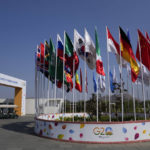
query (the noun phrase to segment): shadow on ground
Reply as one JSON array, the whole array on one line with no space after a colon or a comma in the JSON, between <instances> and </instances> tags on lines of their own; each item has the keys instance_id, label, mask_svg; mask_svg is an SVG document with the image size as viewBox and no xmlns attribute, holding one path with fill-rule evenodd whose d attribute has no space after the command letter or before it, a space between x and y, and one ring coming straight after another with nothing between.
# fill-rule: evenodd
<instances>
[{"instance_id":1,"label":"shadow on ground","mask_svg":"<svg viewBox=\"0 0 150 150\"><path fill-rule=\"evenodd\" d=\"M2 128L6 130L13 131L26 134L30 134L35 135L34 132L34 121L21 121L17 120L16 122L6 121L6 123L2 124L1 127Z\"/></svg>"}]
</instances>

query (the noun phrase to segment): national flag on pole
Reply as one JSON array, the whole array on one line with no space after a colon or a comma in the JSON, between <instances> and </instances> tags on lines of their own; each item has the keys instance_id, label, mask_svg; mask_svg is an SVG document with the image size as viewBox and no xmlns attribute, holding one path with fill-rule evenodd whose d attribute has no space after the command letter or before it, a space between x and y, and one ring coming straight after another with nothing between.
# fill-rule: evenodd
<instances>
[{"instance_id":1,"label":"national flag on pole","mask_svg":"<svg viewBox=\"0 0 150 150\"><path fill-rule=\"evenodd\" d=\"M121 27L119 27L120 33L120 43L121 55L129 64L130 62L130 64L132 71L132 75L131 79L132 77L132 82L135 82L138 76L139 72L139 67L136 61L136 59L133 52L131 44L128 38L124 32Z\"/></svg>"},{"instance_id":2,"label":"national flag on pole","mask_svg":"<svg viewBox=\"0 0 150 150\"><path fill-rule=\"evenodd\" d=\"M98 82L100 91L103 93L104 92L106 88L105 81L105 76L101 76L101 74L98 78Z\"/></svg>"},{"instance_id":3,"label":"national flag on pole","mask_svg":"<svg viewBox=\"0 0 150 150\"><path fill-rule=\"evenodd\" d=\"M50 79L54 84L55 82L55 69L56 61L56 57L55 48L51 39L50 40L50 54L49 65L49 69Z\"/></svg>"},{"instance_id":4,"label":"national flag on pole","mask_svg":"<svg viewBox=\"0 0 150 150\"><path fill-rule=\"evenodd\" d=\"M136 77L135 76L134 78L135 74L132 68L131 69L131 79L133 82ZM130 42L131 43L129 30L127 30L127 36ZM128 65L128 67L129 67L129 66Z\"/></svg>"},{"instance_id":5,"label":"national flag on pole","mask_svg":"<svg viewBox=\"0 0 150 150\"><path fill-rule=\"evenodd\" d=\"M108 28L109 27L106 27L107 35L107 50L108 52L112 52L118 55L120 54L120 46L119 45L115 40L111 34Z\"/></svg>"},{"instance_id":6,"label":"national flag on pole","mask_svg":"<svg viewBox=\"0 0 150 150\"><path fill-rule=\"evenodd\" d=\"M57 36L57 81L58 85L57 83L58 87L61 87L61 83L63 82L63 69L64 71L63 66L63 56L64 48L63 43L58 33Z\"/></svg>"},{"instance_id":7,"label":"national flag on pole","mask_svg":"<svg viewBox=\"0 0 150 150\"><path fill-rule=\"evenodd\" d=\"M59 34L57 34L57 56L61 58L63 58L64 48L63 43L61 39Z\"/></svg>"},{"instance_id":8,"label":"national flag on pole","mask_svg":"<svg viewBox=\"0 0 150 150\"><path fill-rule=\"evenodd\" d=\"M81 87L80 80L79 82L79 77L76 71L75 82L75 88L80 92L82 92Z\"/></svg>"},{"instance_id":9,"label":"national flag on pole","mask_svg":"<svg viewBox=\"0 0 150 150\"><path fill-rule=\"evenodd\" d=\"M137 78L138 82L138 83L142 83L142 77L141 72L143 72L143 80L145 85L148 86L150 85L150 73L146 67L142 64L141 68L142 66L142 68L138 76L138 80Z\"/></svg>"},{"instance_id":10,"label":"national flag on pole","mask_svg":"<svg viewBox=\"0 0 150 150\"><path fill-rule=\"evenodd\" d=\"M40 61L41 53L40 46L37 45L37 49L36 56L37 66L40 66Z\"/></svg>"},{"instance_id":11,"label":"national flag on pole","mask_svg":"<svg viewBox=\"0 0 150 150\"><path fill-rule=\"evenodd\" d=\"M48 43L49 42L45 41L45 70L48 71L49 63L50 52L50 48Z\"/></svg>"},{"instance_id":12,"label":"national flag on pole","mask_svg":"<svg viewBox=\"0 0 150 150\"><path fill-rule=\"evenodd\" d=\"M97 90L97 86L95 76L94 71L93 73L93 80L94 92L98 91Z\"/></svg>"},{"instance_id":13,"label":"national flag on pole","mask_svg":"<svg viewBox=\"0 0 150 150\"><path fill-rule=\"evenodd\" d=\"M84 60L85 52L85 47L84 38L80 35L76 29L74 29L74 48L76 52L77 50L78 55Z\"/></svg>"},{"instance_id":14,"label":"national flag on pole","mask_svg":"<svg viewBox=\"0 0 150 150\"><path fill-rule=\"evenodd\" d=\"M150 71L150 43L148 41L143 35L140 31L139 29L138 31L138 35L139 39L138 43L139 42L137 47L136 56L137 59L142 62L142 64L146 66L149 71ZM140 51L141 53L141 60L140 57ZM139 50L139 46L140 44L140 48Z\"/></svg>"},{"instance_id":15,"label":"national flag on pole","mask_svg":"<svg viewBox=\"0 0 150 150\"><path fill-rule=\"evenodd\" d=\"M106 27L107 37L107 50L108 52L112 52L115 53L116 57L117 63L120 64L120 46L119 45L115 40L111 34L108 28L109 27ZM126 61L122 58L121 57L122 61L122 67L126 67L127 65L126 66Z\"/></svg>"},{"instance_id":16,"label":"national flag on pole","mask_svg":"<svg viewBox=\"0 0 150 150\"><path fill-rule=\"evenodd\" d=\"M103 76L105 76L105 72L104 71L102 59L100 53L100 49L99 44L98 37L96 29L95 28L95 33L96 47L96 69L97 73Z\"/></svg>"},{"instance_id":17,"label":"national flag on pole","mask_svg":"<svg viewBox=\"0 0 150 150\"><path fill-rule=\"evenodd\" d=\"M112 93L114 93L115 87L113 80L113 75L110 70L109 74L110 78L110 88Z\"/></svg>"},{"instance_id":18,"label":"national flag on pole","mask_svg":"<svg viewBox=\"0 0 150 150\"><path fill-rule=\"evenodd\" d=\"M81 88L81 93L82 91L82 72L80 67L80 76Z\"/></svg>"},{"instance_id":19,"label":"national flag on pole","mask_svg":"<svg viewBox=\"0 0 150 150\"><path fill-rule=\"evenodd\" d=\"M65 33L65 44L64 42L65 46L65 54L69 57L73 56L73 45L71 40L66 32Z\"/></svg>"},{"instance_id":20,"label":"national flag on pole","mask_svg":"<svg viewBox=\"0 0 150 150\"><path fill-rule=\"evenodd\" d=\"M43 67L44 65L45 64L41 64L41 43L40 46L37 46L36 58L37 64L36 62L37 68L37 70L41 72L42 74L44 71ZM43 49L42 50L43 52Z\"/></svg>"},{"instance_id":21,"label":"national flag on pole","mask_svg":"<svg viewBox=\"0 0 150 150\"><path fill-rule=\"evenodd\" d=\"M141 74L143 71L143 80L145 85L148 86L150 85L150 73L146 67L142 64L141 69L141 71L140 71L137 79L135 83L136 84L140 84L141 86L142 82L142 74ZM128 75L131 75L130 67L128 65L127 68Z\"/></svg>"},{"instance_id":22,"label":"national flag on pole","mask_svg":"<svg viewBox=\"0 0 150 150\"><path fill-rule=\"evenodd\" d=\"M42 43L40 44L41 54L41 64L43 67L44 63L45 51L44 44Z\"/></svg>"},{"instance_id":23,"label":"national flag on pole","mask_svg":"<svg viewBox=\"0 0 150 150\"><path fill-rule=\"evenodd\" d=\"M85 40L85 50L87 54L88 52L88 56L86 56L86 61L88 66L92 71L96 66L96 51L95 46L89 34L85 28L85 36L84 34L85 38L84 36Z\"/></svg>"},{"instance_id":24,"label":"national flag on pole","mask_svg":"<svg viewBox=\"0 0 150 150\"><path fill-rule=\"evenodd\" d=\"M64 80L66 91L66 92L70 92L68 91L72 90L73 86L73 83L71 75L65 71L63 72L65 73Z\"/></svg>"},{"instance_id":25,"label":"national flag on pole","mask_svg":"<svg viewBox=\"0 0 150 150\"><path fill-rule=\"evenodd\" d=\"M73 50L74 48L71 40L66 32L65 33L65 64L66 68L69 68L71 73L72 78L73 76L73 60L75 60L75 74L77 70L79 65L79 61L76 51L74 52Z\"/></svg>"}]
</instances>

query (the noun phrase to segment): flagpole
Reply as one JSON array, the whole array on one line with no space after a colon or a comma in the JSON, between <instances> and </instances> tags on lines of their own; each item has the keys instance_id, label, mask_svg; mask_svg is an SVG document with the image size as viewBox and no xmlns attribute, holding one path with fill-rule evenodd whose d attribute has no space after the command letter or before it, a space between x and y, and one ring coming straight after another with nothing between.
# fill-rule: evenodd
<instances>
[{"instance_id":1,"label":"flagpole","mask_svg":"<svg viewBox=\"0 0 150 150\"><path fill-rule=\"evenodd\" d=\"M86 84L87 80L86 82L87 75L86 66L86 53L83 55L85 55L85 59L84 63L85 69L85 89L84 93L85 91L84 95L85 93L84 104L84 122L86 122L86 116L85 118L86 110L86 90L87 82Z\"/></svg>"},{"instance_id":2,"label":"flagpole","mask_svg":"<svg viewBox=\"0 0 150 150\"><path fill-rule=\"evenodd\" d=\"M43 113L43 107L44 95L43 97L44 93L44 89L43 91L44 84L43 81L44 77L43 73L44 74L44 61L42 65L43 65L42 67L41 80L41 113Z\"/></svg>"},{"instance_id":3,"label":"flagpole","mask_svg":"<svg viewBox=\"0 0 150 150\"><path fill-rule=\"evenodd\" d=\"M107 114L107 108L106 95L106 90L105 92L105 111Z\"/></svg>"},{"instance_id":4,"label":"flagpole","mask_svg":"<svg viewBox=\"0 0 150 150\"><path fill-rule=\"evenodd\" d=\"M54 94L55 106L57 101L56 98L56 91L57 87L56 83L57 85L56 79L57 81L57 47L58 35L57 36L56 46L55 53L55 57L56 55L55 59L56 57L55 62L55 89ZM63 109L64 111L64 108ZM60 110L60 109L59 108L59 110Z\"/></svg>"},{"instance_id":5,"label":"flagpole","mask_svg":"<svg viewBox=\"0 0 150 150\"><path fill-rule=\"evenodd\" d=\"M73 113L73 123L74 121L74 99L75 85L75 58L73 57L73 109L72 107L73 111L72 110ZM73 56L75 56L74 54L75 42L75 35L74 37L74 42L73 46L74 44L73 52Z\"/></svg>"},{"instance_id":6,"label":"flagpole","mask_svg":"<svg viewBox=\"0 0 150 150\"><path fill-rule=\"evenodd\" d=\"M64 72L65 70L64 71L65 63L65 30L64 32L64 47L63 60L63 105L64 106ZM64 111L64 107L63 108L62 111L63 113ZM64 121L64 116L62 118Z\"/></svg>"},{"instance_id":7,"label":"flagpole","mask_svg":"<svg viewBox=\"0 0 150 150\"><path fill-rule=\"evenodd\" d=\"M42 72L40 73L40 79L42 79L40 80L41 81L41 96L40 95L41 99L40 99L40 113L43 113L43 73L44 73L44 67L43 67L44 65L43 64L44 62L41 63L41 55L40 55L40 68L41 68ZM40 45L41 46L41 45ZM40 48L41 48L41 47ZM45 52L44 52L45 53ZM43 61L44 61L44 60Z\"/></svg>"},{"instance_id":8,"label":"flagpole","mask_svg":"<svg viewBox=\"0 0 150 150\"><path fill-rule=\"evenodd\" d=\"M123 101L124 103L123 98L123 92L122 79L122 65L121 52L121 47L120 50L120 77L121 91L121 100L122 114L122 123L124 119L124 110ZM120 31L119 33L119 41L120 39Z\"/></svg>"},{"instance_id":9,"label":"flagpole","mask_svg":"<svg viewBox=\"0 0 150 150\"><path fill-rule=\"evenodd\" d=\"M136 108L135 104L135 100L134 91L134 84L132 82L132 88L133 100L133 106L134 118L136 122L136 111L135 106Z\"/></svg>"},{"instance_id":10,"label":"flagpole","mask_svg":"<svg viewBox=\"0 0 150 150\"><path fill-rule=\"evenodd\" d=\"M81 112L81 93L79 93L79 104L80 108L79 106L80 111L78 112Z\"/></svg>"},{"instance_id":11,"label":"flagpole","mask_svg":"<svg viewBox=\"0 0 150 150\"><path fill-rule=\"evenodd\" d=\"M148 88L147 86L147 102L149 98L149 93ZM147 107L148 109L148 113L149 111L149 103L148 101Z\"/></svg>"},{"instance_id":12,"label":"flagpole","mask_svg":"<svg viewBox=\"0 0 150 150\"><path fill-rule=\"evenodd\" d=\"M38 113L37 111L39 117L39 107L40 95L40 89L39 91L40 83L40 65L39 67L38 74L38 78L37 91L38 92L37 95L38 96L37 107Z\"/></svg>"},{"instance_id":13,"label":"flagpole","mask_svg":"<svg viewBox=\"0 0 150 150\"><path fill-rule=\"evenodd\" d=\"M40 110L41 96L41 87L40 89L41 85L41 70L40 72L41 68L41 63L40 65L39 76L38 74L39 78L38 91L39 92L38 95L39 99L38 104L38 116L40 114ZM41 61L41 60L40 59L40 61Z\"/></svg>"},{"instance_id":14,"label":"flagpole","mask_svg":"<svg viewBox=\"0 0 150 150\"><path fill-rule=\"evenodd\" d=\"M145 92L144 94L145 90L144 87L143 74L142 64L141 60L142 62L141 55L141 48L139 36L138 34L138 39L139 43L138 41L139 45L140 57L140 65L142 77L142 90L144 102L144 117L146 121L146 115L145 102Z\"/></svg>"},{"instance_id":15,"label":"flagpole","mask_svg":"<svg viewBox=\"0 0 150 150\"><path fill-rule=\"evenodd\" d=\"M129 73L127 69L127 87L128 95L129 93ZM129 111L129 95L128 96L128 113Z\"/></svg>"},{"instance_id":16,"label":"flagpole","mask_svg":"<svg viewBox=\"0 0 150 150\"><path fill-rule=\"evenodd\" d=\"M35 115L37 118L37 52L34 54L36 54L35 57L35 109L36 111ZM38 51L38 47L37 45L37 49Z\"/></svg>"},{"instance_id":17,"label":"flagpole","mask_svg":"<svg viewBox=\"0 0 150 150\"><path fill-rule=\"evenodd\" d=\"M43 113L45 113L45 40L44 42L44 60L43 73Z\"/></svg>"},{"instance_id":18,"label":"flagpole","mask_svg":"<svg viewBox=\"0 0 150 150\"><path fill-rule=\"evenodd\" d=\"M98 111L99 113L98 102L98 75L96 75L97 81L97 105L96 103L97 109L96 108L97 112L97 123L99 119L98 118L99 114Z\"/></svg>"},{"instance_id":19,"label":"flagpole","mask_svg":"<svg viewBox=\"0 0 150 150\"><path fill-rule=\"evenodd\" d=\"M49 70L50 70L50 62L48 61L48 93L47 93L48 94L48 103L50 99L50 73ZM50 56L49 56L49 59L50 59ZM52 105L52 102L51 105ZM50 54L49 54L50 55Z\"/></svg>"},{"instance_id":20,"label":"flagpole","mask_svg":"<svg viewBox=\"0 0 150 150\"><path fill-rule=\"evenodd\" d=\"M110 85L109 72L109 58L108 45L108 38L107 27L106 25L106 30L107 44L107 61L108 75L108 86L109 100L109 120L111 123L111 108L110 95Z\"/></svg>"},{"instance_id":21,"label":"flagpole","mask_svg":"<svg viewBox=\"0 0 150 150\"><path fill-rule=\"evenodd\" d=\"M97 110L96 113L97 113L97 123L99 119L98 117L99 117L99 113L98 112L99 112L99 107L98 107L98 73L97 73L97 69L96 69L96 81L97 81L97 104L96 105L97 108L96 109ZM95 27L95 35L96 37L95 37L95 40L96 40L96 47L97 47L97 43L98 43L98 37L97 37L98 35L97 35L97 27ZM96 61L97 61L97 56L98 54L96 54ZM97 48L96 48L96 51L97 51ZM100 49L99 49L100 52ZM97 52L96 52L97 53ZM96 64L95 64L96 65Z\"/></svg>"},{"instance_id":22,"label":"flagpole","mask_svg":"<svg viewBox=\"0 0 150 150\"><path fill-rule=\"evenodd\" d=\"M56 100L56 91L57 85L56 87L57 74L57 47L58 35L57 35L56 48L56 53L55 51L56 59L55 72L55 95L54 99Z\"/></svg>"},{"instance_id":23,"label":"flagpole","mask_svg":"<svg viewBox=\"0 0 150 150\"><path fill-rule=\"evenodd\" d=\"M140 101L139 93L139 89L138 82L138 78L137 80L137 99L138 97L137 106L138 109L139 105L139 99Z\"/></svg>"},{"instance_id":24,"label":"flagpole","mask_svg":"<svg viewBox=\"0 0 150 150\"><path fill-rule=\"evenodd\" d=\"M85 79L85 83L83 84L85 84L84 97L84 122L86 122L85 114L86 112L86 44L85 42L85 46L84 57L84 65ZM85 29L84 28L84 30L85 30ZM84 34L84 36L85 36L85 35Z\"/></svg>"}]
</instances>

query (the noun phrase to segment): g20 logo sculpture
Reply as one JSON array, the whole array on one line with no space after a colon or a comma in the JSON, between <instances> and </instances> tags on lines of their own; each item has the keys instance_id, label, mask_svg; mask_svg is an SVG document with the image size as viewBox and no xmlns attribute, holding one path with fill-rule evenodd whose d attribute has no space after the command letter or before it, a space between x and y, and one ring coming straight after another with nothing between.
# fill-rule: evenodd
<instances>
[{"instance_id":1,"label":"g20 logo sculpture","mask_svg":"<svg viewBox=\"0 0 150 150\"><path fill-rule=\"evenodd\" d=\"M95 127L93 130L94 135L110 135L108 136L113 135L113 131L111 127L105 127L107 128L101 127Z\"/></svg>"}]
</instances>

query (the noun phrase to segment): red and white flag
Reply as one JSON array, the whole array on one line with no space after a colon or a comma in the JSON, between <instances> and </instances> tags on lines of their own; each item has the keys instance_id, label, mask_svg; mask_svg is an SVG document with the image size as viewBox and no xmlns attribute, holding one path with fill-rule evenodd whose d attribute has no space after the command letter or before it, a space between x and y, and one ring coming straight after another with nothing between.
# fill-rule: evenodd
<instances>
[{"instance_id":1,"label":"red and white flag","mask_svg":"<svg viewBox=\"0 0 150 150\"><path fill-rule=\"evenodd\" d=\"M108 28L109 27L106 27L107 37L107 50L108 52L112 52L115 53L116 57L117 63L120 64L120 46L115 40L111 34ZM126 68L127 66L127 64L125 60L121 57L122 65L122 67Z\"/></svg>"}]
</instances>

